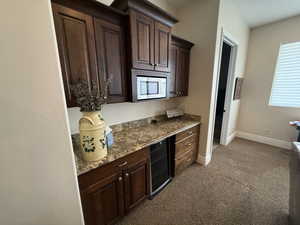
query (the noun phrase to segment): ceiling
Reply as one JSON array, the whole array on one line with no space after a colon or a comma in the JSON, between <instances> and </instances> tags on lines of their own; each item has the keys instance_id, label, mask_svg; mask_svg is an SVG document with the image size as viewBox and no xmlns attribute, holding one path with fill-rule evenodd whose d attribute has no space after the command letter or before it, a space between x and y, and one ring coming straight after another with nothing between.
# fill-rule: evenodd
<instances>
[{"instance_id":1,"label":"ceiling","mask_svg":"<svg viewBox=\"0 0 300 225\"><path fill-rule=\"evenodd\" d=\"M300 0L233 0L237 6L240 10L245 20L249 25L251 27L255 27L266 24L272 22L287 18L300 14Z\"/></svg>"},{"instance_id":2,"label":"ceiling","mask_svg":"<svg viewBox=\"0 0 300 225\"><path fill-rule=\"evenodd\" d=\"M194 0L167 0L167 2L171 5L176 9L177 9L184 6L184 5L188 4L193 1L196 1Z\"/></svg>"},{"instance_id":3,"label":"ceiling","mask_svg":"<svg viewBox=\"0 0 300 225\"><path fill-rule=\"evenodd\" d=\"M298 15L300 15L300 0L231 0L236 4L245 20L249 25L251 27L255 27L287 18ZM193 1L201 1L199 0L167 0L169 4L173 6L174 8L178 9L182 7L187 4L191 3Z\"/></svg>"}]
</instances>

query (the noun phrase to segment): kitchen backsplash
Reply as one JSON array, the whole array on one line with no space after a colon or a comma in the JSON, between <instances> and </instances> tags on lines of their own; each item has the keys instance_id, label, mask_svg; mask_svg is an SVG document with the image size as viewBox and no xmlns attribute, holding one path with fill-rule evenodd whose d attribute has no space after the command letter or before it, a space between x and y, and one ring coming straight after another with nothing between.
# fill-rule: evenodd
<instances>
[{"instance_id":1,"label":"kitchen backsplash","mask_svg":"<svg viewBox=\"0 0 300 225\"><path fill-rule=\"evenodd\" d=\"M105 120L107 125L114 125L142 119L158 115L164 114L165 111L169 109L175 108L180 106L180 99L176 99L160 100L147 101L139 103L128 103L112 104L104 105L101 112ZM68 108L69 121L70 125L71 133L74 134L79 133L78 126L78 122L82 115L79 108Z\"/></svg>"}]
</instances>

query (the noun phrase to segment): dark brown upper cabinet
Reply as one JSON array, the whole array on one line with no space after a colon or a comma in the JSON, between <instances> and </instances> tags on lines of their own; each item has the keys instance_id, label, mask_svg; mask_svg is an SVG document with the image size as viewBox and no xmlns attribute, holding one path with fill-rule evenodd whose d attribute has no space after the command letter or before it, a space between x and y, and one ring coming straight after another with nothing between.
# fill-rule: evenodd
<instances>
[{"instance_id":1,"label":"dark brown upper cabinet","mask_svg":"<svg viewBox=\"0 0 300 225\"><path fill-rule=\"evenodd\" d=\"M131 33L132 33L131 37L132 55L132 66L137 69L154 70L154 63L155 59L154 54L154 28L155 24L153 20L149 17L135 11L131 11L130 14Z\"/></svg>"},{"instance_id":2,"label":"dark brown upper cabinet","mask_svg":"<svg viewBox=\"0 0 300 225\"><path fill-rule=\"evenodd\" d=\"M165 72L170 72L171 68L170 67L170 57L171 37L171 28L159 22L155 22L155 70Z\"/></svg>"},{"instance_id":3,"label":"dark brown upper cabinet","mask_svg":"<svg viewBox=\"0 0 300 225\"><path fill-rule=\"evenodd\" d=\"M171 57L171 71L169 79L169 97L175 97L188 96L189 75L190 59L190 51L194 44L175 36L172 36Z\"/></svg>"},{"instance_id":4,"label":"dark brown upper cabinet","mask_svg":"<svg viewBox=\"0 0 300 225\"><path fill-rule=\"evenodd\" d=\"M76 106L76 100L71 91L71 85L78 81L80 79L85 80L91 86L92 81L98 83L98 75L97 60L95 44L95 39L93 23L93 18L88 15L72 9L53 3L52 6L54 15L54 19L58 44L63 77L65 93L68 107L72 107Z\"/></svg>"},{"instance_id":5,"label":"dark brown upper cabinet","mask_svg":"<svg viewBox=\"0 0 300 225\"><path fill-rule=\"evenodd\" d=\"M126 73L125 46L124 31L122 27L105 21L97 18L94 19L96 41L96 45L97 49L99 74L101 74L100 79L101 88L103 91L105 87L103 85L107 80L111 79L107 92L107 99L108 103L112 103L123 102L127 101L127 84Z\"/></svg>"},{"instance_id":6,"label":"dark brown upper cabinet","mask_svg":"<svg viewBox=\"0 0 300 225\"><path fill-rule=\"evenodd\" d=\"M132 64L134 69L154 70L164 72L170 72L170 54L171 32L171 28L161 23L154 20L150 17L145 15L144 14L134 10L130 10L130 19L131 35L132 57Z\"/></svg>"},{"instance_id":7,"label":"dark brown upper cabinet","mask_svg":"<svg viewBox=\"0 0 300 225\"><path fill-rule=\"evenodd\" d=\"M127 12L129 14L130 26L130 32L129 36L131 47L129 50L131 54L131 65L132 69L139 69L170 73L170 62L171 34L172 26L179 21L158 7L146 0L115 0L112 5L114 7Z\"/></svg>"},{"instance_id":8,"label":"dark brown upper cabinet","mask_svg":"<svg viewBox=\"0 0 300 225\"><path fill-rule=\"evenodd\" d=\"M104 92L104 84L110 77L111 79L107 92L104 93L108 103L126 102L128 99L126 57L125 35L126 17L125 13L99 3L91 1L71 0L53 0L52 5L61 64L64 84L68 107L77 107L76 98L71 94L71 85L81 80L86 81L91 89L94 82L99 92Z\"/></svg>"}]
</instances>

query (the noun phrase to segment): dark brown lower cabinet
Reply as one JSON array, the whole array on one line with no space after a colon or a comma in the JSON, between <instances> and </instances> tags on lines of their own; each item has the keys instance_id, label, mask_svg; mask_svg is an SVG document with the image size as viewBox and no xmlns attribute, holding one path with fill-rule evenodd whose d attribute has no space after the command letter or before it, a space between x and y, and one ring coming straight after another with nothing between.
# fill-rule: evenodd
<instances>
[{"instance_id":1,"label":"dark brown lower cabinet","mask_svg":"<svg viewBox=\"0 0 300 225\"><path fill-rule=\"evenodd\" d=\"M147 160L145 160L132 166L125 171L125 177L124 175L125 181L125 209L126 213L127 213L145 199L147 198L149 192L148 177L149 164L148 164Z\"/></svg>"},{"instance_id":2,"label":"dark brown lower cabinet","mask_svg":"<svg viewBox=\"0 0 300 225\"><path fill-rule=\"evenodd\" d=\"M109 164L79 176L79 184L84 215L86 225L109 225L114 224L132 209L148 197L150 186L150 170L149 163L150 161L149 148L144 149L123 158L117 160Z\"/></svg>"},{"instance_id":3,"label":"dark brown lower cabinet","mask_svg":"<svg viewBox=\"0 0 300 225\"><path fill-rule=\"evenodd\" d=\"M109 224L113 224L117 222L124 214L123 195L123 179L121 173L115 173L109 177L101 180L94 185L92 185L84 191L82 193L82 202L85 214L86 224L91 225Z\"/></svg>"},{"instance_id":4,"label":"dark brown lower cabinet","mask_svg":"<svg viewBox=\"0 0 300 225\"><path fill-rule=\"evenodd\" d=\"M189 166L195 162L197 158L198 154L199 135L200 133L200 126L197 126L180 133L176 135L175 148L175 175L179 174Z\"/></svg>"}]
</instances>

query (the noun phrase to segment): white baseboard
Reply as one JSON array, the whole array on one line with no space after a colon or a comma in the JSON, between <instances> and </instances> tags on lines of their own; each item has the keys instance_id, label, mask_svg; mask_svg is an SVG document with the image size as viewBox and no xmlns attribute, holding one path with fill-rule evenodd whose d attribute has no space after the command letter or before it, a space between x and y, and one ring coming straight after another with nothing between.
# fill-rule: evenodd
<instances>
[{"instance_id":1,"label":"white baseboard","mask_svg":"<svg viewBox=\"0 0 300 225\"><path fill-rule=\"evenodd\" d=\"M230 136L228 136L226 141L226 145L228 145L233 141L237 134L237 132L233 132Z\"/></svg>"},{"instance_id":2,"label":"white baseboard","mask_svg":"<svg viewBox=\"0 0 300 225\"><path fill-rule=\"evenodd\" d=\"M290 142L285 141L271 138L257 135L256 134L246 133L248 132L237 131L236 133L236 137L237 137L253 141L261 143L266 144L277 147L281 148L288 149L290 150L292 147L292 143Z\"/></svg>"},{"instance_id":3,"label":"white baseboard","mask_svg":"<svg viewBox=\"0 0 300 225\"><path fill-rule=\"evenodd\" d=\"M204 166L207 166L211 161L212 156L213 155L209 154L205 157L200 155L199 154L197 162Z\"/></svg>"}]
</instances>

